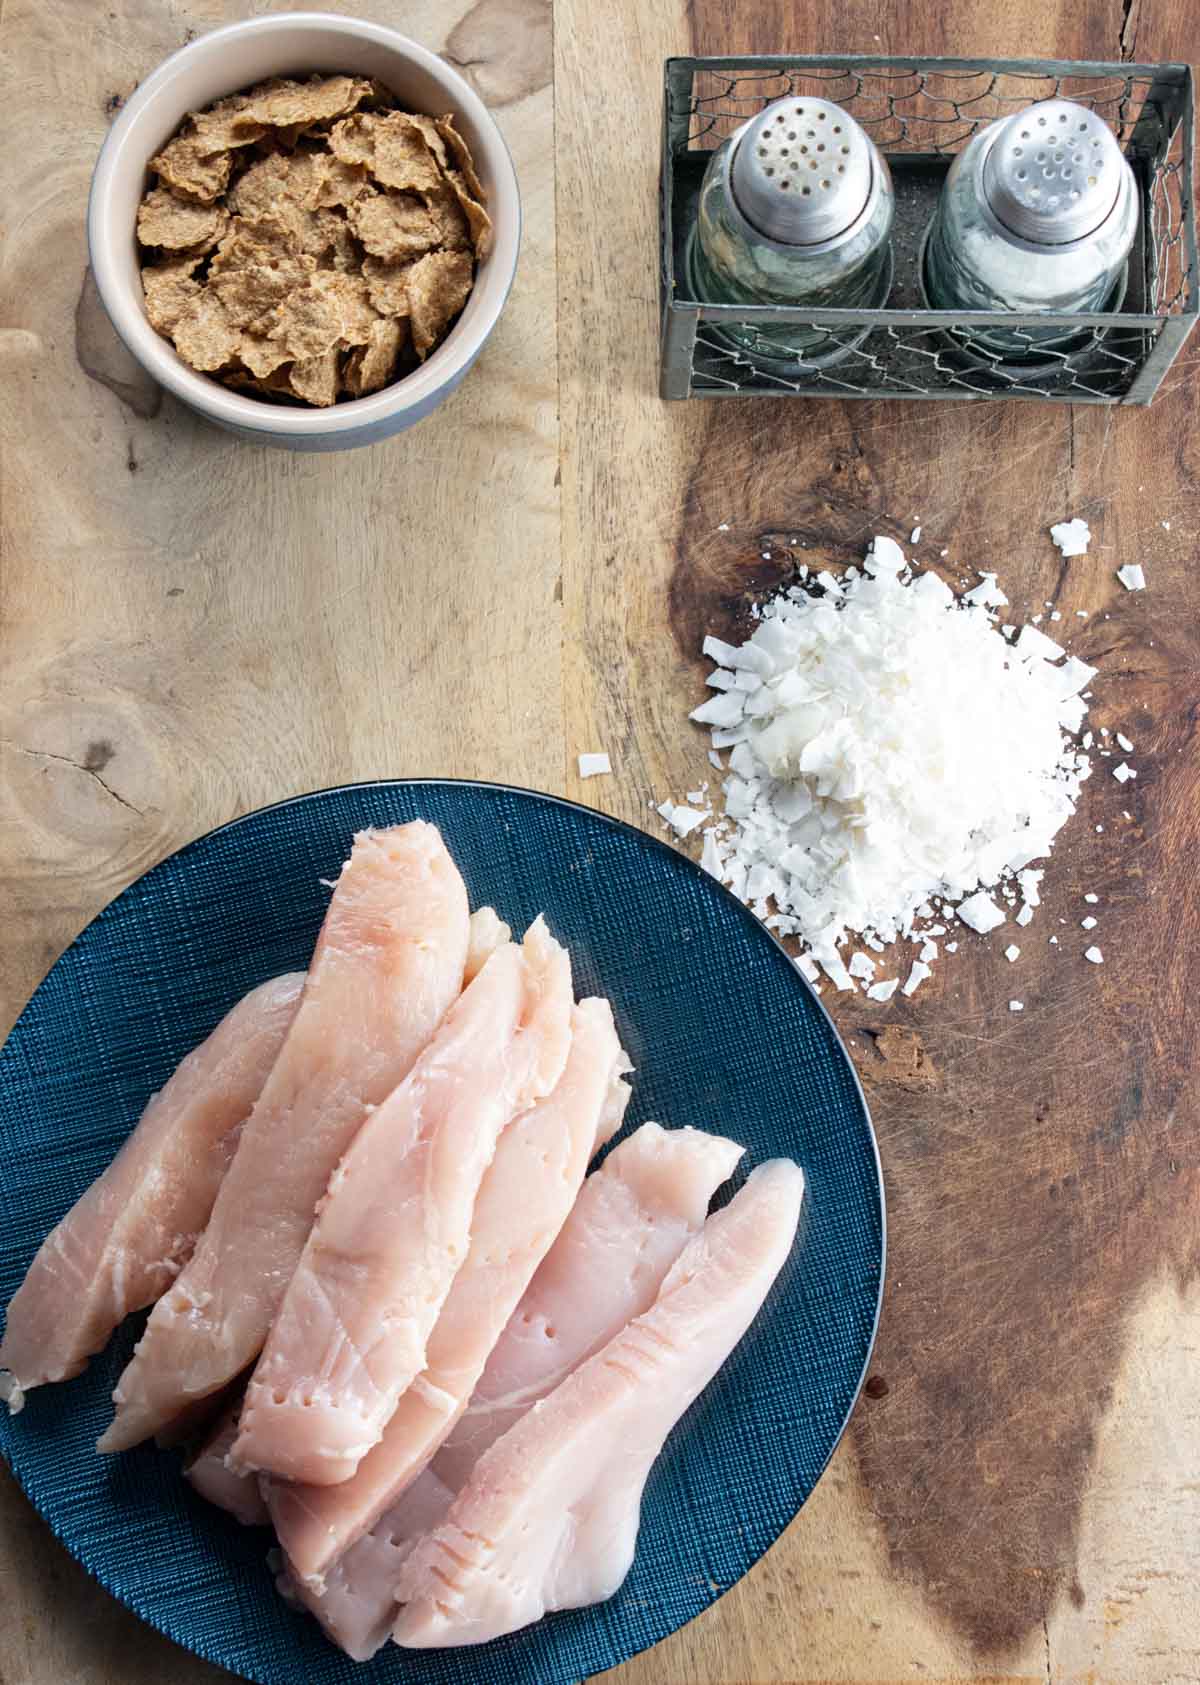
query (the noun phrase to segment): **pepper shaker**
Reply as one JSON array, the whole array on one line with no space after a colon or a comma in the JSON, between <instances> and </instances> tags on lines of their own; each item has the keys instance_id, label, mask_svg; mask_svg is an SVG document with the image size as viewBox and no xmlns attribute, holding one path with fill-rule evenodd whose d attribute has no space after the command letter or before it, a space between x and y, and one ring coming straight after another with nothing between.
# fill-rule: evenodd
<instances>
[{"instance_id":1,"label":"pepper shaker","mask_svg":"<svg viewBox=\"0 0 1200 1685\"><path fill-rule=\"evenodd\" d=\"M1100 311L1117 306L1138 221L1138 193L1135 178L1109 127L1090 109L1057 97L982 128L953 162L927 236L923 282L933 308L1032 313ZM1004 355L1072 337L1060 326L1016 332L971 330L970 338Z\"/></svg>"},{"instance_id":2,"label":"pepper shaker","mask_svg":"<svg viewBox=\"0 0 1200 1685\"><path fill-rule=\"evenodd\" d=\"M880 307L890 288L892 272L890 241L895 199L888 166L869 136L846 111L829 101L800 96L777 99L723 142L710 159L701 188L698 217L689 242L688 271L694 298L713 303L738 303L856 309ZM818 325L730 326L713 330L757 363L788 368L804 363L836 361L854 348Z\"/></svg>"}]
</instances>

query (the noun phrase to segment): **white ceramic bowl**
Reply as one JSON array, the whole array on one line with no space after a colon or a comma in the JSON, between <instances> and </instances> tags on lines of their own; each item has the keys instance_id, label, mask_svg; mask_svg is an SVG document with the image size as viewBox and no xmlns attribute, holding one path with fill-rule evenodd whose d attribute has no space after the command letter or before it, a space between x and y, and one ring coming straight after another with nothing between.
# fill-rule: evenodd
<instances>
[{"instance_id":1,"label":"white ceramic bowl","mask_svg":"<svg viewBox=\"0 0 1200 1685\"><path fill-rule=\"evenodd\" d=\"M508 150L492 117L468 83L438 56L388 28L342 16L315 12L265 15L216 30L193 41L167 59L133 93L114 124L99 155L92 182L87 222L90 260L101 299L117 333L149 374L196 412L219 425L255 442L308 451L336 450L373 443L409 427L430 413L464 378L497 321L513 280L520 239L520 203L516 176ZM496 237L491 254L479 267L473 290L454 329L419 369L377 393L320 410L278 406L247 397L188 367L145 317L135 233L137 208L146 186L148 160L171 137L186 114L271 76L316 72L358 74L377 78L409 109L434 115L454 112L487 192Z\"/></svg>"}]
</instances>

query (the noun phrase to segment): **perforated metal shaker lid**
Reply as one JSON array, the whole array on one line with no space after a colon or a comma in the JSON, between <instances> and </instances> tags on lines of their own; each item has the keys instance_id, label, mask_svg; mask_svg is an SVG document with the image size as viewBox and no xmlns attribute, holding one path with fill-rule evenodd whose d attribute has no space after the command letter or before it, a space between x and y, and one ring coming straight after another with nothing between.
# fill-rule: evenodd
<instances>
[{"instance_id":1,"label":"perforated metal shaker lid","mask_svg":"<svg viewBox=\"0 0 1200 1685\"><path fill-rule=\"evenodd\" d=\"M730 168L730 182L734 198L743 216L759 233L776 242L801 245L821 243L838 235L859 217L868 201L873 177L873 147L862 128L839 106L823 99L790 97L774 101L743 129L737 141Z\"/></svg>"},{"instance_id":2,"label":"perforated metal shaker lid","mask_svg":"<svg viewBox=\"0 0 1200 1685\"><path fill-rule=\"evenodd\" d=\"M1061 244L1085 238L1103 224L1116 203L1126 165L1112 131L1093 111L1065 99L1052 99L1034 105L1003 122L983 165L983 193L996 218L1021 239L1042 244Z\"/></svg>"}]
</instances>

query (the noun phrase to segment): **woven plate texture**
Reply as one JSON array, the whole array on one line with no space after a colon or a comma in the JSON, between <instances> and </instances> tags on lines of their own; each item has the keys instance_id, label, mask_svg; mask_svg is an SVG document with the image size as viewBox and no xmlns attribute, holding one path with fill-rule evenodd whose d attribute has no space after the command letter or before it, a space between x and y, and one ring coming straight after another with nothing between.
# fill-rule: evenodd
<instances>
[{"instance_id":1,"label":"woven plate texture","mask_svg":"<svg viewBox=\"0 0 1200 1685\"><path fill-rule=\"evenodd\" d=\"M883 1275L883 1198L874 1136L853 1069L824 1010L765 928L712 878L658 840L566 802L499 786L409 781L335 789L252 814L186 847L118 896L53 967L0 1053L0 1150L4 1217L0 1239L0 1301L7 1303L45 1234L108 1163L152 1092L245 990L274 974L306 966L336 874L355 830L423 817L440 825L476 905L491 902L518 932L541 911L571 951L578 994L608 994L637 1071L626 1132L646 1119L718 1130L747 1144L747 1167L779 1154L798 1159L809 1179L800 1242L754 1328L671 1436L647 1486L637 1560L622 1589L603 1606L559 1615L483 1649L407 1654L390 1645L367 1667L351 1663L275 1595L265 1561L270 1538L206 1506L179 1477L179 1454L146 1447L111 1458L92 1448L111 1413L109 1396L145 1319L133 1317L79 1379L32 1393L22 1414L0 1420L0 1450L60 1540L110 1592L177 1643L262 1684L566 1685L618 1664L687 1623L739 1579L790 1522L824 1470L859 1390L875 1330Z\"/></svg>"}]
</instances>

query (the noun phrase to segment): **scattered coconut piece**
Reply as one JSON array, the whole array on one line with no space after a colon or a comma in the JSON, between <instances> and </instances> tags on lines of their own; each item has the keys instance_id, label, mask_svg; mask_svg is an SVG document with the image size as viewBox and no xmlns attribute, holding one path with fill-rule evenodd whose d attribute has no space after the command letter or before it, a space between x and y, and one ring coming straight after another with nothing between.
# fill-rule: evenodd
<instances>
[{"instance_id":1,"label":"scattered coconut piece","mask_svg":"<svg viewBox=\"0 0 1200 1685\"><path fill-rule=\"evenodd\" d=\"M897 989L899 980L895 978L874 983L867 988L866 993L868 998L878 1002L885 1002L889 1000Z\"/></svg>"},{"instance_id":2,"label":"scattered coconut piece","mask_svg":"<svg viewBox=\"0 0 1200 1685\"><path fill-rule=\"evenodd\" d=\"M1004 956L1010 963L1014 962L1020 955L1021 950L1016 944L1010 944L1004 951Z\"/></svg>"},{"instance_id":3,"label":"scattered coconut piece","mask_svg":"<svg viewBox=\"0 0 1200 1685\"><path fill-rule=\"evenodd\" d=\"M1051 538L1065 559L1086 554L1091 536L1088 524L1081 518L1075 517L1066 521L1052 525L1050 529Z\"/></svg>"},{"instance_id":4,"label":"scattered coconut piece","mask_svg":"<svg viewBox=\"0 0 1200 1685\"><path fill-rule=\"evenodd\" d=\"M658 806L657 810L663 819L679 837L683 838L688 836L709 817L706 813L683 805L664 802Z\"/></svg>"},{"instance_id":5,"label":"scattered coconut piece","mask_svg":"<svg viewBox=\"0 0 1200 1685\"><path fill-rule=\"evenodd\" d=\"M1112 776L1120 783L1124 783L1136 778L1137 774L1135 770L1131 769L1125 762L1121 762L1112 772Z\"/></svg>"},{"instance_id":6,"label":"scattered coconut piece","mask_svg":"<svg viewBox=\"0 0 1200 1685\"><path fill-rule=\"evenodd\" d=\"M1125 588L1130 592L1142 590L1146 587L1146 580L1143 568L1138 564L1125 564L1116 570L1116 576Z\"/></svg>"},{"instance_id":7,"label":"scattered coconut piece","mask_svg":"<svg viewBox=\"0 0 1200 1685\"><path fill-rule=\"evenodd\" d=\"M578 766L579 776L584 779L605 774L611 774L612 770L611 761L609 755L603 752L589 752L578 755Z\"/></svg>"},{"instance_id":8,"label":"scattered coconut piece","mask_svg":"<svg viewBox=\"0 0 1200 1685\"><path fill-rule=\"evenodd\" d=\"M1088 930L1095 928L1098 922L1095 916L1089 916L1080 921L1081 928Z\"/></svg>"},{"instance_id":9,"label":"scattered coconut piece","mask_svg":"<svg viewBox=\"0 0 1200 1685\"><path fill-rule=\"evenodd\" d=\"M1099 903L1099 896L1093 892L1089 892L1084 894L1083 898L1086 903L1094 905Z\"/></svg>"},{"instance_id":10,"label":"scattered coconut piece","mask_svg":"<svg viewBox=\"0 0 1200 1685\"><path fill-rule=\"evenodd\" d=\"M905 996L913 995L922 982L926 980L931 974L931 967L917 959L912 965L908 977L903 986L903 992Z\"/></svg>"},{"instance_id":11,"label":"scattered coconut piece","mask_svg":"<svg viewBox=\"0 0 1200 1685\"><path fill-rule=\"evenodd\" d=\"M1103 955L1101 949L1095 945L1085 949L1084 958L1094 964L1103 964Z\"/></svg>"},{"instance_id":12,"label":"scattered coconut piece","mask_svg":"<svg viewBox=\"0 0 1200 1685\"><path fill-rule=\"evenodd\" d=\"M1015 1013L1024 1011L1024 1003L1018 1000L1010 1000L1008 1004L1010 1012Z\"/></svg>"},{"instance_id":13,"label":"scattered coconut piece","mask_svg":"<svg viewBox=\"0 0 1200 1685\"><path fill-rule=\"evenodd\" d=\"M1032 920L1034 915L1033 908L1027 903L1021 906L1015 915L1014 922L1018 925L1023 927L1028 925Z\"/></svg>"},{"instance_id":14,"label":"scattered coconut piece","mask_svg":"<svg viewBox=\"0 0 1200 1685\"><path fill-rule=\"evenodd\" d=\"M956 910L958 918L978 933L985 934L1005 922L1006 915L985 892L980 891L961 902Z\"/></svg>"},{"instance_id":15,"label":"scattered coconut piece","mask_svg":"<svg viewBox=\"0 0 1200 1685\"><path fill-rule=\"evenodd\" d=\"M1126 753L1132 753L1135 745L1124 735L1118 731L1115 739L1119 747Z\"/></svg>"}]
</instances>

